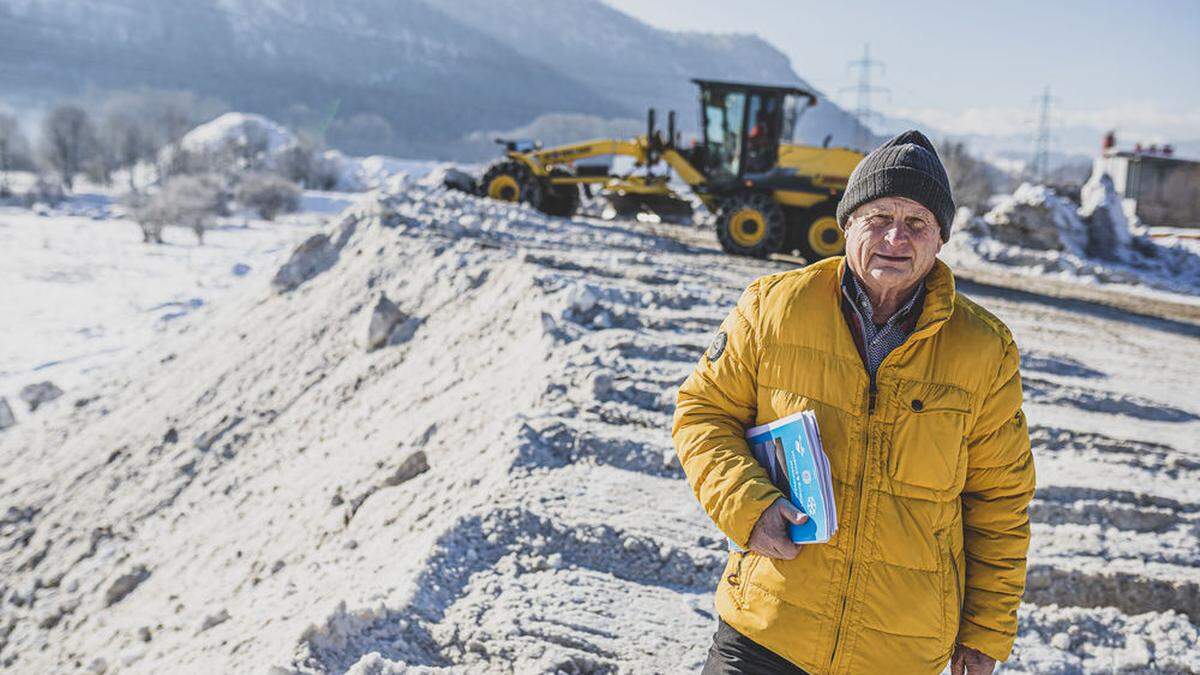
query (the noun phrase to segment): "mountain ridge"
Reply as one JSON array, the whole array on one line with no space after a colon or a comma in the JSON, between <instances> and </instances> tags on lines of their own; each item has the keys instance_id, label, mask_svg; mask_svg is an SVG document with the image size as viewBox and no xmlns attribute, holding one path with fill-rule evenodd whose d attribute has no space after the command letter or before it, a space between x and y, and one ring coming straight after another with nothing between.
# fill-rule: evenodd
<instances>
[{"instance_id":1,"label":"mountain ridge","mask_svg":"<svg viewBox=\"0 0 1200 675\"><path fill-rule=\"evenodd\" d=\"M646 107L678 109L682 126L694 126L698 108L691 77L711 77L805 85L782 52L756 35L678 32L656 29L595 0L502 0L498 2L431 0L348 0L335 7L313 0L285 3L242 0L205 0L184 4L134 0L0 0L0 97L14 109L45 107L64 99L85 99L94 104L113 91L145 89L186 89L238 109L264 114L355 154L379 153L452 159L489 157L495 150L472 139L479 131L522 127L547 114L578 114L610 119L643 119ZM835 105L824 101L802 121L800 139L816 143L832 130L835 145L850 141L856 121Z\"/></svg>"}]
</instances>

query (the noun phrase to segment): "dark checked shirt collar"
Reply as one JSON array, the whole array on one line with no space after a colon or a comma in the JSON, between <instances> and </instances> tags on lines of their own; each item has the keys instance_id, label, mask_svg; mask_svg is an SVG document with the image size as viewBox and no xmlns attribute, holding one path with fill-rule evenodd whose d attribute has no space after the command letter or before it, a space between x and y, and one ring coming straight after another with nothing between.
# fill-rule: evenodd
<instances>
[{"instance_id":1,"label":"dark checked shirt collar","mask_svg":"<svg viewBox=\"0 0 1200 675\"><path fill-rule=\"evenodd\" d=\"M886 356L908 338L912 331L913 321L906 321L914 312L919 313L922 309L925 293L925 282L922 278L907 301L883 324L877 326L873 318L873 311L868 294L853 272L847 267L843 276L843 293L855 313L861 332L865 363L873 385L879 367Z\"/></svg>"}]
</instances>

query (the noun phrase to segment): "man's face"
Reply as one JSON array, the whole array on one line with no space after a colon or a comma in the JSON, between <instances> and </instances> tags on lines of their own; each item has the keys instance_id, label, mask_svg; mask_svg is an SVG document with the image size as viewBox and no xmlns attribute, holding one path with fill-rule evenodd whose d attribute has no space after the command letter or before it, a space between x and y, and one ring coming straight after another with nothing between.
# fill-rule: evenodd
<instances>
[{"instance_id":1,"label":"man's face","mask_svg":"<svg viewBox=\"0 0 1200 675\"><path fill-rule=\"evenodd\" d=\"M884 197L864 204L851 213L844 233L847 264L870 290L882 293L902 291L912 287L931 269L942 244L937 219L930 210L917 202L903 197Z\"/></svg>"}]
</instances>

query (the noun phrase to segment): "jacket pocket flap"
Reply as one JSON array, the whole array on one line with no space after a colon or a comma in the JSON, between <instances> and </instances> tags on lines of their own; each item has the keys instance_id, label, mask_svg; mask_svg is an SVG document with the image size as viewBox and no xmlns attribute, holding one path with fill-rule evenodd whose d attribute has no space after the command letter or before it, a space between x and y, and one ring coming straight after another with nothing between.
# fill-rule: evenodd
<instances>
[{"instance_id":1,"label":"jacket pocket flap","mask_svg":"<svg viewBox=\"0 0 1200 675\"><path fill-rule=\"evenodd\" d=\"M919 415L937 413L957 413L970 414L972 410L972 395L967 391L952 385L924 382L906 382L898 388L899 403L905 412Z\"/></svg>"},{"instance_id":2,"label":"jacket pocket flap","mask_svg":"<svg viewBox=\"0 0 1200 675\"><path fill-rule=\"evenodd\" d=\"M859 413L865 401L867 380L861 364L836 357L832 354L801 346L791 345L773 345L766 348L759 369L759 384L766 387L786 390L853 414Z\"/></svg>"}]
</instances>

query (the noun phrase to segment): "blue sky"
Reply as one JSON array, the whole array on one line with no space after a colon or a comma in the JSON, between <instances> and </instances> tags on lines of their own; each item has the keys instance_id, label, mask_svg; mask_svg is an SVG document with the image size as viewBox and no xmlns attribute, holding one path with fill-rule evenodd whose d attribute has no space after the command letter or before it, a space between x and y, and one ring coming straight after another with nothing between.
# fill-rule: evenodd
<instances>
[{"instance_id":1,"label":"blue sky","mask_svg":"<svg viewBox=\"0 0 1200 675\"><path fill-rule=\"evenodd\" d=\"M939 127L950 133L1019 133L1028 128L1035 109L1034 100L1048 84L1055 99L1058 126L1117 127L1121 136L1157 142L1200 139L1200 0L1117 2L932 2L902 3L871 0L852 2L809 2L773 0L604 0L612 6L662 29L757 33L787 54L798 74L848 108L854 106L854 93L839 91L857 81L845 64L861 56L864 43L870 43L872 57L884 62L886 70L874 82L890 89L890 97L876 96L874 109Z\"/></svg>"}]
</instances>

